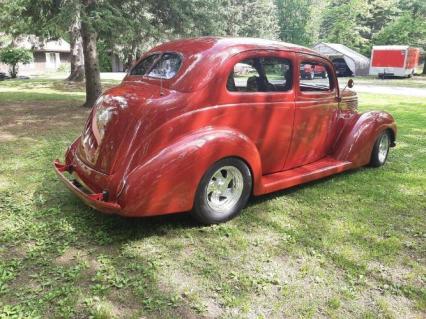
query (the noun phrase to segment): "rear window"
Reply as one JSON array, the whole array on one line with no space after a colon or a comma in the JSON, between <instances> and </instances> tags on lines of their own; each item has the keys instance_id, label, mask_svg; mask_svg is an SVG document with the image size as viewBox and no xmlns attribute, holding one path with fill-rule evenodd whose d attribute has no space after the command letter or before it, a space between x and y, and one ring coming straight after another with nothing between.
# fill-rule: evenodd
<instances>
[{"instance_id":1,"label":"rear window","mask_svg":"<svg viewBox=\"0 0 426 319\"><path fill-rule=\"evenodd\" d=\"M153 54L140 61L135 67L133 67L130 73L132 75L144 75L149 71L153 64L160 56L160 54Z\"/></svg>"},{"instance_id":2,"label":"rear window","mask_svg":"<svg viewBox=\"0 0 426 319\"><path fill-rule=\"evenodd\" d=\"M142 75L154 78L170 79L174 77L177 73L181 65L182 61L181 56L176 53L165 53L161 54L154 54L146 58L141 61L131 70L130 75Z\"/></svg>"}]
</instances>

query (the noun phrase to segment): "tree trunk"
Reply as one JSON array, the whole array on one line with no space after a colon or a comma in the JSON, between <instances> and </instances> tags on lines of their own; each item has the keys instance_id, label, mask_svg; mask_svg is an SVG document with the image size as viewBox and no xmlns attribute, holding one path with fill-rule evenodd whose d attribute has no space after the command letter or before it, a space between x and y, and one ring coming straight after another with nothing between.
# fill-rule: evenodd
<instances>
[{"instance_id":1,"label":"tree trunk","mask_svg":"<svg viewBox=\"0 0 426 319\"><path fill-rule=\"evenodd\" d=\"M12 64L9 72L12 79L15 79L17 76L18 68L17 64Z\"/></svg>"},{"instance_id":2,"label":"tree trunk","mask_svg":"<svg viewBox=\"0 0 426 319\"><path fill-rule=\"evenodd\" d=\"M71 56L70 60L71 66L71 72L67 80L70 81L76 81L80 82L84 80L84 62L82 41L81 32L81 22L78 14L75 20L70 29L70 38Z\"/></svg>"},{"instance_id":3,"label":"tree trunk","mask_svg":"<svg viewBox=\"0 0 426 319\"><path fill-rule=\"evenodd\" d=\"M90 13L95 9L96 0L83 0L84 9L86 14L81 23L81 31L83 42L84 63L85 67L86 89L86 101L84 105L86 107L92 107L97 99L102 93L99 64L96 45L97 45L97 33L88 20L91 15Z\"/></svg>"}]
</instances>

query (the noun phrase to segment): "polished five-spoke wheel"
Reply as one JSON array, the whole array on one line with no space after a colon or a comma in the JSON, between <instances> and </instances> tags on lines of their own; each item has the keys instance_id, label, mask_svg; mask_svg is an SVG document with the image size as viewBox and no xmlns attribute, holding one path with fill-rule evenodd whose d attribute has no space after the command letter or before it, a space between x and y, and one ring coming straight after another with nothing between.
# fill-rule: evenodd
<instances>
[{"instance_id":1,"label":"polished five-spoke wheel","mask_svg":"<svg viewBox=\"0 0 426 319\"><path fill-rule=\"evenodd\" d=\"M207 186L205 194L208 205L214 210L220 212L227 212L237 203L240 198L243 191L244 182L242 173L234 166L225 166L216 171L211 178Z\"/></svg>"},{"instance_id":2,"label":"polished five-spoke wheel","mask_svg":"<svg viewBox=\"0 0 426 319\"><path fill-rule=\"evenodd\" d=\"M390 136L388 131L383 131L378 137L373 147L370 163L371 166L376 167L382 166L386 162L388 155L391 142Z\"/></svg>"},{"instance_id":3,"label":"polished five-spoke wheel","mask_svg":"<svg viewBox=\"0 0 426 319\"><path fill-rule=\"evenodd\" d=\"M227 158L217 162L211 167L210 167L201 180L197 191L192 214L199 221L205 224L213 224L226 221L237 215L246 204L250 196L252 185L252 179L250 170L244 162L236 158Z\"/></svg>"}]
</instances>

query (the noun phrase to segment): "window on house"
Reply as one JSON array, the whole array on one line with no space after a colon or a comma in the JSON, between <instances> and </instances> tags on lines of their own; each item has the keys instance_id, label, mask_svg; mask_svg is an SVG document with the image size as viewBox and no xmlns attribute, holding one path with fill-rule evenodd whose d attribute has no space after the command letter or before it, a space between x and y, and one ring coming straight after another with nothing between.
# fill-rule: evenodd
<instances>
[{"instance_id":1,"label":"window on house","mask_svg":"<svg viewBox=\"0 0 426 319\"><path fill-rule=\"evenodd\" d=\"M56 57L55 53L51 52L47 52L49 53L46 53L46 60L47 64L51 65L55 65L56 63Z\"/></svg>"}]
</instances>

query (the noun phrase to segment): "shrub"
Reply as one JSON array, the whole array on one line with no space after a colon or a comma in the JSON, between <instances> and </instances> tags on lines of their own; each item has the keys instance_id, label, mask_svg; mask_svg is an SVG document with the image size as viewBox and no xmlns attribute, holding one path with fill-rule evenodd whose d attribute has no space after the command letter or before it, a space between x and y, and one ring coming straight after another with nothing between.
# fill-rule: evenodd
<instances>
[{"instance_id":1,"label":"shrub","mask_svg":"<svg viewBox=\"0 0 426 319\"><path fill-rule=\"evenodd\" d=\"M16 78L18 71L18 63L27 64L32 61L32 55L30 51L25 49L19 48L8 47L0 50L0 61L8 65L9 65L9 73L12 78Z\"/></svg>"}]
</instances>

